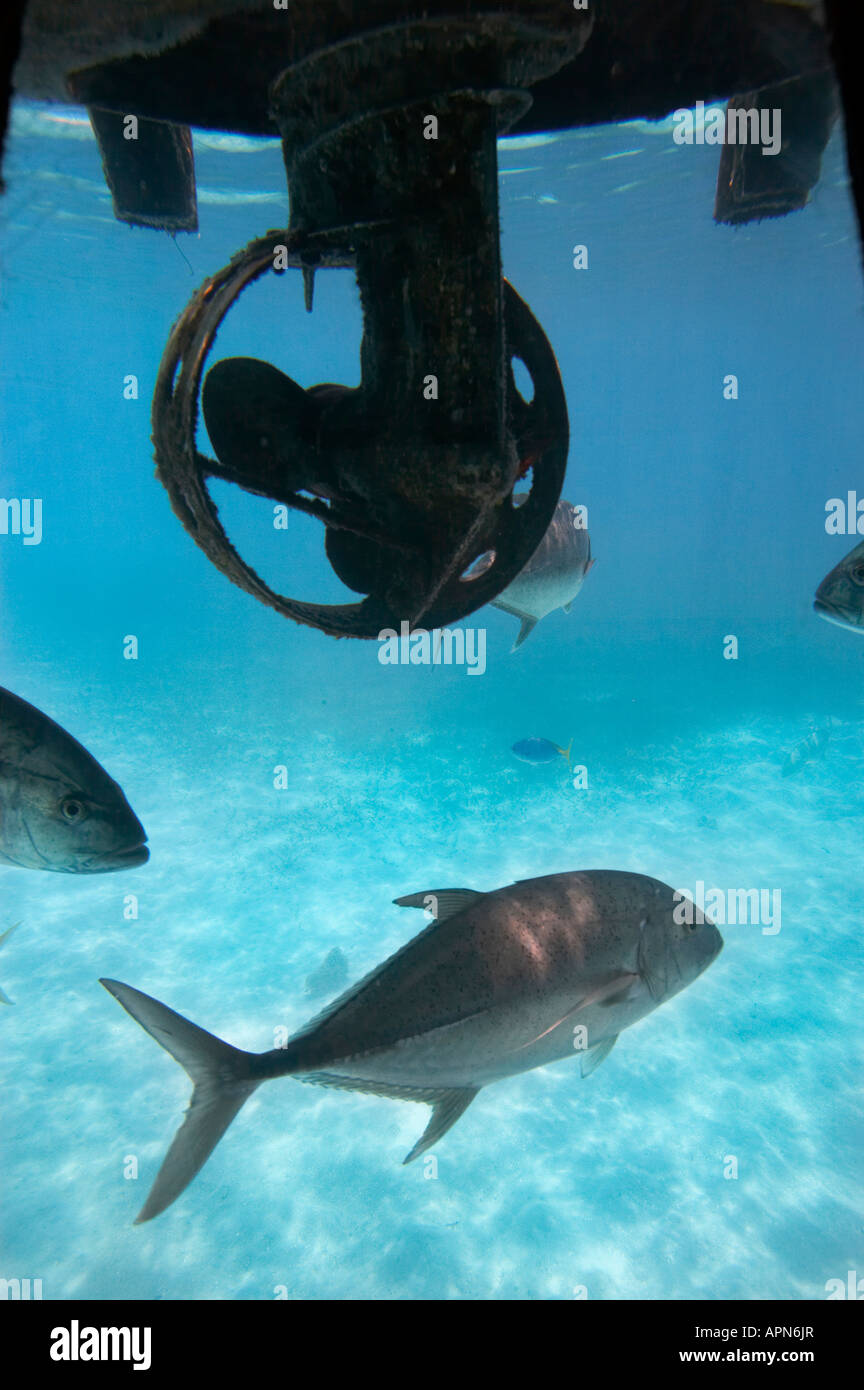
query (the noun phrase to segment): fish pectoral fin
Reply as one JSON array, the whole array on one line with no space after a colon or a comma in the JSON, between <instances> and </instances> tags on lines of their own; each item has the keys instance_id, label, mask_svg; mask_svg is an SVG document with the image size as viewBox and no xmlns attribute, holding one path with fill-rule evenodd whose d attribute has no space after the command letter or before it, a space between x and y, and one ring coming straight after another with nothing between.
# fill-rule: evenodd
<instances>
[{"instance_id":1,"label":"fish pectoral fin","mask_svg":"<svg viewBox=\"0 0 864 1390\"><path fill-rule=\"evenodd\" d=\"M581 1064L581 1076L586 1079L595 1070L599 1067L612 1050L619 1036L616 1034L597 1045L588 1049L583 1056Z\"/></svg>"},{"instance_id":2,"label":"fish pectoral fin","mask_svg":"<svg viewBox=\"0 0 864 1390\"><path fill-rule=\"evenodd\" d=\"M431 912L436 921L442 922L468 908L478 899L486 895L481 892L465 888L434 890L407 895L393 900L395 905L424 909Z\"/></svg>"},{"instance_id":3,"label":"fish pectoral fin","mask_svg":"<svg viewBox=\"0 0 864 1390\"><path fill-rule=\"evenodd\" d=\"M455 1124L477 1095L480 1088L459 1088L442 1093L441 1098L434 1102L428 1123L422 1135L403 1161L403 1165L411 1162L434 1145Z\"/></svg>"},{"instance_id":4,"label":"fish pectoral fin","mask_svg":"<svg viewBox=\"0 0 864 1390\"><path fill-rule=\"evenodd\" d=\"M621 986L597 1001L600 1007L610 1007L614 1005L630 1002L642 992L644 984L643 977L635 973L621 977Z\"/></svg>"},{"instance_id":5,"label":"fish pectoral fin","mask_svg":"<svg viewBox=\"0 0 864 1390\"><path fill-rule=\"evenodd\" d=\"M565 603L562 607L564 613L569 614L572 608L573 601L572 599Z\"/></svg>"},{"instance_id":6,"label":"fish pectoral fin","mask_svg":"<svg viewBox=\"0 0 864 1390\"><path fill-rule=\"evenodd\" d=\"M531 617L523 617L520 630L511 649L511 654L517 650L527 640L539 620Z\"/></svg>"},{"instance_id":7,"label":"fish pectoral fin","mask_svg":"<svg viewBox=\"0 0 864 1390\"><path fill-rule=\"evenodd\" d=\"M576 1001L573 1006L540 1033L514 1050L520 1051L541 1041L567 1021L573 1018L583 1010L593 1006L604 1006L623 1001L632 996L630 992L641 987L641 981L638 975L628 973L614 978L612 981L600 985Z\"/></svg>"}]
</instances>

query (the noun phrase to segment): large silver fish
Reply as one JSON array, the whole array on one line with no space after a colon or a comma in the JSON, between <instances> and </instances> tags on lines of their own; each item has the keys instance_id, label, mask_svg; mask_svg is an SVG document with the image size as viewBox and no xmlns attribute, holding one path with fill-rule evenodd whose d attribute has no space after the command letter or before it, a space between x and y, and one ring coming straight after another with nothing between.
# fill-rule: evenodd
<instances>
[{"instance_id":1,"label":"large silver fish","mask_svg":"<svg viewBox=\"0 0 864 1390\"><path fill-rule=\"evenodd\" d=\"M818 615L835 624L864 634L864 541L862 541L827 575L817 589L813 606Z\"/></svg>"},{"instance_id":2,"label":"large silver fish","mask_svg":"<svg viewBox=\"0 0 864 1390\"><path fill-rule=\"evenodd\" d=\"M101 873L136 867L149 859L145 831L127 802L123 792L85 748L44 713L12 693L0 687L0 864L32 869L81 874Z\"/></svg>"},{"instance_id":3,"label":"large silver fish","mask_svg":"<svg viewBox=\"0 0 864 1390\"><path fill-rule=\"evenodd\" d=\"M521 646L541 619L559 607L569 612L572 601L580 592L584 579L594 562L591 556L590 541L587 529L574 524L580 519L580 511L564 499L558 502L551 522L538 548L516 578L492 601L493 605L519 618L521 626L511 651ZM517 504L525 498L516 497Z\"/></svg>"},{"instance_id":4,"label":"large silver fish","mask_svg":"<svg viewBox=\"0 0 864 1390\"><path fill-rule=\"evenodd\" d=\"M193 1179L243 1103L263 1081L285 1075L323 1085L427 1103L433 1110L425 1131L404 1161L410 1162L438 1141L462 1114L483 1086L566 1057L580 1055L585 1076L609 1053L619 1034L692 982L719 953L723 941L716 927L692 904L659 881L635 873L597 870L538 877L485 894L466 889L430 891L396 899L399 905L430 909L437 920L278 1049L260 1054L243 1052L212 1036L146 994L114 980L101 981L131 1015L185 1068L195 1084L191 1102L137 1221L146 1221L164 1211Z\"/></svg>"}]
</instances>

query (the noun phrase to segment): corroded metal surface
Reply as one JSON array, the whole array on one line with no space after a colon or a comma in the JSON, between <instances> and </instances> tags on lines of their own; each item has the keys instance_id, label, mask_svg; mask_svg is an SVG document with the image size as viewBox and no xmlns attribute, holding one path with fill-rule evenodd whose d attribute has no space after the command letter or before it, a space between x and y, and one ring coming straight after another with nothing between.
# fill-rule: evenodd
<instances>
[{"instance_id":1,"label":"corroded metal surface","mask_svg":"<svg viewBox=\"0 0 864 1390\"><path fill-rule=\"evenodd\" d=\"M492 6L480 0L292 0L278 11L271 0L159 0L162 11L178 11L176 22L162 15L162 43L151 31L122 33L132 29L126 0L76 0L76 7L92 11L91 25L68 24L69 0L32 0L17 88L23 94L77 100L176 122L254 134L275 134L267 103L266 90L284 68L360 31L428 16L470 17ZM674 108L723 98L827 67L825 36L806 6L750 0L591 0L588 11L594 22L589 42L557 71L538 77L532 84L533 105L514 127L521 133L637 118L661 118ZM560 23L580 16L566 0L551 5L529 0L498 0L499 13L556 11Z\"/></svg>"},{"instance_id":2,"label":"corroded metal surface","mask_svg":"<svg viewBox=\"0 0 864 1390\"><path fill-rule=\"evenodd\" d=\"M186 127L91 108L88 114L99 146L106 182L111 192L115 218L131 224L173 231L195 231L198 226L195 170L191 130ZM132 138L127 133L127 123L135 121Z\"/></svg>"},{"instance_id":3,"label":"corroded metal surface","mask_svg":"<svg viewBox=\"0 0 864 1390\"><path fill-rule=\"evenodd\" d=\"M786 215L805 206L820 176L822 158L840 109L834 76L829 72L799 78L734 98L728 109L751 120L767 118L767 129L782 129L782 145L775 155L765 156L759 143L726 143L720 157L714 215L716 222L737 224Z\"/></svg>"}]
</instances>

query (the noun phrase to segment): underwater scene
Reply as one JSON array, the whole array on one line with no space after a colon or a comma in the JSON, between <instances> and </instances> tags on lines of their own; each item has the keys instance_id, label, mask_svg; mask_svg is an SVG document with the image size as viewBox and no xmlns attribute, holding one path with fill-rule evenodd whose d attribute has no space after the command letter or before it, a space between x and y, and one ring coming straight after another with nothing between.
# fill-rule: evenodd
<instances>
[{"instance_id":1,"label":"underwater scene","mask_svg":"<svg viewBox=\"0 0 864 1390\"><path fill-rule=\"evenodd\" d=\"M170 235L117 222L85 110L21 100L12 111L2 206L0 644L0 1058L0 1275L40 1281L43 1299L748 1299L818 1299L864 1261L860 1066L864 805L863 573L821 584L855 547L860 514L864 289L841 128L834 131L809 205L791 216L732 228L712 222L717 150L675 142L671 118L499 140L501 271L542 324L557 357L571 424L567 468L545 569L426 642L401 634L353 642L290 621L229 582L183 529L154 473L150 404L168 331L201 282L289 213L279 140L195 131L200 235ZM320 271L309 315L298 270L254 282L222 325L210 359L265 358L301 385L360 382L362 314L352 270ZM209 489L233 545L274 591L331 605L355 599L325 559L320 522L216 478ZM199 418L198 449L221 451Z\"/></svg>"}]
</instances>

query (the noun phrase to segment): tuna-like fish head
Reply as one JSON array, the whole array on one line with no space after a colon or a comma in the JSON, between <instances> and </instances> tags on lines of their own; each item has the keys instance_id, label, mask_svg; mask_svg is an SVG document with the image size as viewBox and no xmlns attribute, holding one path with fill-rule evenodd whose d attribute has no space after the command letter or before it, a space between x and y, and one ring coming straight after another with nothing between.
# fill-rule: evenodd
<instances>
[{"instance_id":1,"label":"tuna-like fish head","mask_svg":"<svg viewBox=\"0 0 864 1390\"><path fill-rule=\"evenodd\" d=\"M134 868L148 861L147 835L120 788L85 748L44 714L8 692L0 690L0 863L32 869L79 874L102 873Z\"/></svg>"},{"instance_id":2,"label":"tuna-like fish head","mask_svg":"<svg viewBox=\"0 0 864 1390\"><path fill-rule=\"evenodd\" d=\"M828 621L864 634L864 542L861 542L828 574L817 589L813 606L818 615Z\"/></svg>"},{"instance_id":3,"label":"tuna-like fish head","mask_svg":"<svg viewBox=\"0 0 864 1390\"><path fill-rule=\"evenodd\" d=\"M723 947L723 939L716 925L686 896L658 883L655 889L656 899L641 923L637 955L637 969L653 997L659 1004L687 987L715 960Z\"/></svg>"}]
</instances>

